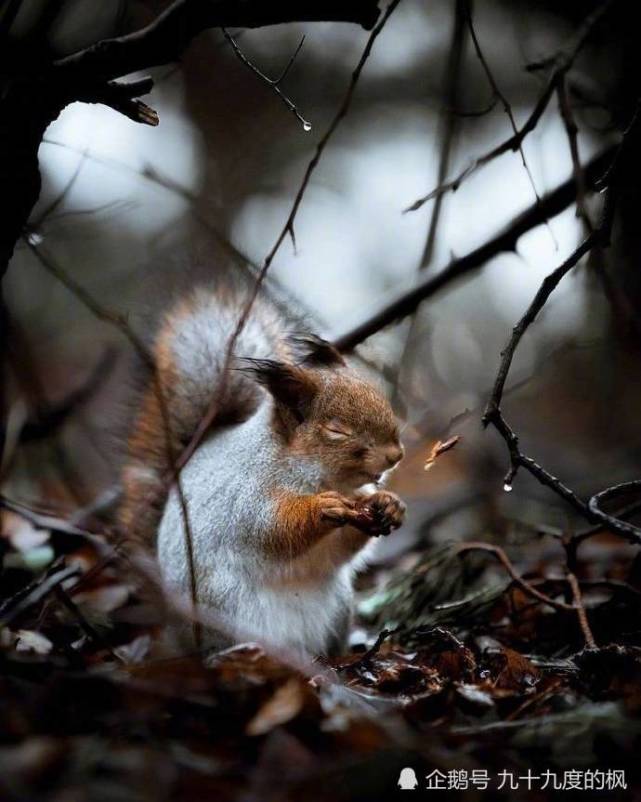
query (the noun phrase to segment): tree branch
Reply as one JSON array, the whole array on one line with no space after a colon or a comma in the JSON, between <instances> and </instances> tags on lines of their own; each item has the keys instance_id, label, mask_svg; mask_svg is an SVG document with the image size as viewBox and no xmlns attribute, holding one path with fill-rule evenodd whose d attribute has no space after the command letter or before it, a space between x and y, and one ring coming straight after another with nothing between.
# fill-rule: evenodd
<instances>
[{"instance_id":1,"label":"tree branch","mask_svg":"<svg viewBox=\"0 0 641 802\"><path fill-rule=\"evenodd\" d=\"M19 187L0 230L0 277L4 274L16 243L40 192L41 183L37 152L46 128L70 102L77 101L105 103L135 121L153 125L158 124L155 112L135 98L151 90L150 78L128 84L113 84L114 80L127 74L177 60L197 33L212 27L254 28L289 22L331 21L356 23L370 30L379 17L378 0L308 0L304 3L285 0L177 0L147 27L125 36L104 40L50 64L38 63L25 73L25 64L5 65L10 83L0 103L0 178L5 186Z\"/></svg>"},{"instance_id":2,"label":"tree branch","mask_svg":"<svg viewBox=\"0 0 641 802\"><path fill-rule=\"evenodd\" d=\"M576 199L577 186L573 176L514 219L503 231L465 256L454 260L439 273L430 277L400 297L349 332L335 340L336 347L343 351L349 351L386 326L412 313L422 301L432 296L452 282L475 271L498 254L515 250L519 237L562 211ZM612 161L615 149L608 149L587 164L584 171L586 184L592 188Z\"/></svg>"},{"instance_id":3,"label":"tree branch","mask_svg":"<svg viewBox=\"0 0 641 802\"><path fill-rule=\"evenodd\" d=\"M479 169L505 153L512 151L522 152L522 144L526 137L536 128L560 82L570 69L592 30L615 0L608 0L588 16L579 30L579 34L575 35L567 47L551 60L553 69L532 111L520 129L514 129L514 119L511 118L514 134L501 143L475 159L454 178L438 186L433 190L410 205L405 211L416 211L430 200L446 192L456 191L465 180Z\"/></svg>"},{"instance_id":4,"label":"tree branch","mask_svg":"<svg viewBox=\"0 0 641 802\"><path fill-rule=\"evenodd\" d=\"M265 259L257 276L247 302L241 313L236 327L227 345L222 370L222 383L212 400L190 441L176 461L176 470L180 471L188 462L216 418L221 397L224 395L227 378L231 365L233 350L237 340L245 326L264 280L275 257L288 235L294 240L294 225L297 214L313 174L332 136L349 111L360 76L370 55L375 42L392 14L399 4L401 0L391 0L379 22L371 33L357 65L354 70L343 100L325 132L317 144L315 152L307 167L285 223Z\"/></svg>"},{"instance_id":5,"label":"tree branch","mask_svg":"<svg viewBox=\"0 0 641 802\"><path fill-rule=\"evenodd\" d=\"M641 126L641 115L638 109L624 135L613 162L604 180L608 185L600 223L563 263L545 278L526 312L514 327L509 341L502 354L494 386L482 420L484 426L493 425L505 441L509 451L511 466L505 478L505 489L510 491L512 481L522 466L542 484L551 489L591 523L606 517L598 508L598 499L612 491L606 491L592 499L589 505L580 499L576 494L520 450L517 436L504 418L501 407L505 384L510 370L515 352L525 332L534 321L561 280L579 261L595 247L605 247L609 245L617 194L621 177L627 167L629 155L633 141L636 146ZM640 536L641 530L632 525L607 516L607 521L611 530L623 537Z\"/></svg>"},{"instance_id":6,"label":"tree branch","mask_svg":"<svg viewBox=\"0 0 641 802\"><path fill-rule=\"evenodd\" d=\"M378 0L307 0L303 3L291 0L177 0L149 25L141 30L125 36L102 41L57 62L56 69L59 75L71 74L75 75L88 71L93 77L110 80L141 70L175 61L180 57L195 36L207 29L215 27L238 28L257 28L290 22L345 22L358 24L367 30L373 29L379 15Z\"/></svg>"}]
</instances>

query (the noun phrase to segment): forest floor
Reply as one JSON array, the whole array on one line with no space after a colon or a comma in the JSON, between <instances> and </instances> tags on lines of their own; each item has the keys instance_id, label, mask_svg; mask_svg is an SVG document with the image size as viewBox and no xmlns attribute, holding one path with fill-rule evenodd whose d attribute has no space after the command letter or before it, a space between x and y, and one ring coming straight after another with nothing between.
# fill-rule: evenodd
<instances>
[{"instance_id":1,"label":"forest floor","mask_svg":"<svg viewBox=\"0 0 641 802\"><path fill-rule=\"evenodd\" d=\"M171 656L162 652L158 606L140 591L140 577L115 555L106 536L92 534L54 517L4 505L1 545L3 562L0 604L0 801L215 800L389 800L400 788L456 799L544 799L567 790L577 798L639 799L641 728L641 565L622 560L607 533L591 539L588 559L577 566L581 603L577 609L570 583L554 569L552 553L539 537L509 546L520 581L516 582L491 550L458 544L419 547L362 578L351 651L342 657L303 666L269 655L256 644L243 644L221 653Z\"/></svg>"}]
</instances>

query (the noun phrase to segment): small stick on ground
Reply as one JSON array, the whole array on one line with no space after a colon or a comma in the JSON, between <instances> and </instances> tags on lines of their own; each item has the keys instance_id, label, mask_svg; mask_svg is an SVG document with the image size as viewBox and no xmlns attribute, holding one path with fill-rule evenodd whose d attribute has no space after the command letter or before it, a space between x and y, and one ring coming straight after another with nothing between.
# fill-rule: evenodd
<instances>
[{"instance_id":1,"label":"small stick on ground","mask_svg":"<svg viewBox=\"0 0 641 802\"><path fill-rule=\"evenodd\" d=\"M474 541L459 543L457 550L459 554L464 552L473 550L484 551L495 556L508 573L515 584L529 596L559 611L572 611L576 608L572 605L558 601L537 590L519 575L503 549L497 545Z\"/></svg>"},{"instance_id":2,"label":"small stick on ground","mask_svg":"<svg viewBox=\"0 0 641 802\"><path fill-rule=\"evenodd\" d=\"M567 580L571 587L574 600L574 606L576 610L580 626L585 640L586 648L591 649L596 649L597 645L589 624L578 581L576 577L573 573L568 573Z\"/></svg>"}]
</instances>

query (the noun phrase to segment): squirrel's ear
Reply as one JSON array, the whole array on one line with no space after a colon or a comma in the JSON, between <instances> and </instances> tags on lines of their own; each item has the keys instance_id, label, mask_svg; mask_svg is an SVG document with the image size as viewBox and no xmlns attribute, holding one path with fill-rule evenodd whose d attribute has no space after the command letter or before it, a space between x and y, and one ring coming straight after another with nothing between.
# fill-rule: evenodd
<instances>
[{"instance_id":1,"label":"squirrel's ear","mask_svg":"<svg viewBox=\"0 0 641 802\"><path fill-rule=\"evenodd\" d=\"M300 364L311 367L342 367L346 365L345 361L341 354L330 342L311 333L293 333L288 336L288 341L293 347L295 351L300 357Z\"/></svg>"},{"instance_id":2,"label":"squirrel's ear","mask_svg":"<svg viewBox=\"0 0 641 802\"><path fill-rule=\"evenodd\" d=\"M277 402L286 407L294 416L298 422L302 422L306 416L312 401L319 389L316 381L310 373L297 366L291 365L274 360L264 359L244 359L247 364L243 369L251 374L257 382L264 386Z\"/></svg>"}]
</instances>

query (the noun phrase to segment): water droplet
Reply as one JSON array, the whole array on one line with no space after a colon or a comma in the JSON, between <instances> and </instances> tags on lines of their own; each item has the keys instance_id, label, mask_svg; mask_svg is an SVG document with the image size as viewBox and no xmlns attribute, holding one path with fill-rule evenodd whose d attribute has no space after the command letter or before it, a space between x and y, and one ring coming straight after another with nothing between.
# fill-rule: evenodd
<instances>
[{"instance_id":1,"label":"water droplet","mask_svg":"<svg viewBox=\"0 0 641 802\"><path fill-rule=\"evenodd\" d=\"M38 247L36 246L40 245L43 241L43 236L39 233L35 231L31 231L27 236L27 239L30 245Z\"/></svg>"},{"instance_id":2,"label":"water droplet","mask_svg":"<svg viewBox=\"0 0 641 802\"><path fill-rule=\"evenodd\" d=\"M503 490L508 493L512 491L512 485L506 482L503 487Z\"/></svg>"},{"instance_id":3,"label":"water droplet","mask_svg":"<svg viewBox=\"0 0 641 802\"><path fill-rule=\"evenodd\" d=\"M312 128L311 122L305 121L303 123L303 130L306 132L310 132Z\"/></svg>"}]
</instances>

